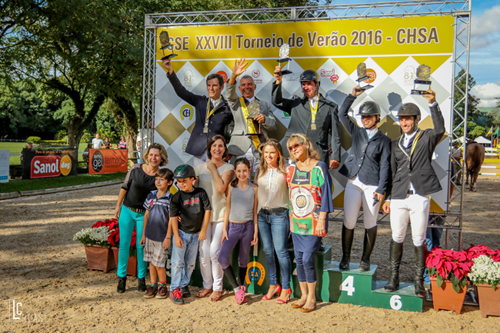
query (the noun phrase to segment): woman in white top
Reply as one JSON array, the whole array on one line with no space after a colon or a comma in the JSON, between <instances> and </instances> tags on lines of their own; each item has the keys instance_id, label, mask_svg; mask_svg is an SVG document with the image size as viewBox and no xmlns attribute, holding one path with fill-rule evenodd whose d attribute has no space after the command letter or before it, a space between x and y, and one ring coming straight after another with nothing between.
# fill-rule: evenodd
<instances>
[{"instance_id":1,"label":"woman in white top","mask_svg":"<svg viewBox=\"0 0 500 333\"><path fill-rule=\"evenodd\" d=\"M225 138L221 135L216 135L208 142L207 151L209 161L198 165L195 169L196 174L198 178L198 186L205 189L210 199L212 210L211 221L207 230L206 239L200 242L199 250L200 256L200 267L203 280L203 289L197 293L197 297L205 297L211 292L210 300L215 301L219 300L222 294L223 282L223 270L218 261L221 244L223 229L224 216L226 204L226 194L228 186L234 175L234 166L224 161L228 153Z\"/></svg>"},{"instance_id":2,"label":"woman in white top","mask_svg":"<svg viewBox=\"0 0 500 333\"><path fill-rule=\"evenodd\" d=\"M288 211L289 202L283 153L280 143L274 139L270 139L263 146L263 153L257 175L258 193L258 226L265 256L267 269L270 281L270 286L268 292L261 300L271 300L276 293L280 296L275 303L282 304L286 304L290 298L291 290L290 286L291 270L291 262L288 249L288 238L290 230ZM282 280L282 286L278 282L277 272L275 258L275 251L277 256L280 268Z\"/></svg>"}]
</instances>

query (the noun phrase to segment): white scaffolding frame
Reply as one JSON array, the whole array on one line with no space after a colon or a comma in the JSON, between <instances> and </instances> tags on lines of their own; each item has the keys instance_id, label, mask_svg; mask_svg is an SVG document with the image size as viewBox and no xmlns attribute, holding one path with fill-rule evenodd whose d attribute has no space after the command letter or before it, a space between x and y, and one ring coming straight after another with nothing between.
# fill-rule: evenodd
<instances>
[{"instance_id":1,"label":"white scaffolding frame","mask_svg":"<svg viewBox=\"0 0 500 333\"><path fill-rule=\"evenodd\" d=\"M466 151L465 133L459 137L458 132L467 133L469 61L470 52L471 8L471 0L424 0L420 1L399 1L342 5L312 6L211 11L164 13L146 14L145 23L142 112L141 117L142 138L141 155L154 138L155 90L157 29L161 27L214 25L230 25L248 23L261 23L344 20L395 17L403 17L451 15L455 18L455 32L453 62L452 114L450 140L450 150L453 141L461 138L460 146ZM431 216L431 221L439 221L439 224L433 224L429 227L437 227L445 229L445 246L449 248L462 249L463 198L465 166L463 161L450 161L449 170L454 162L461 166L456 178L451 179L451 172L448 172L449 180L456 186L453 196L447 204L446 213ZM343 220L343 211L330 215L330 220ZM383 215L378 221L387 223L387 215ZM465 89L458 84L465 78ZM453 96L457 95L461 97L456 102Z\"/></svg>"}]
</instances>

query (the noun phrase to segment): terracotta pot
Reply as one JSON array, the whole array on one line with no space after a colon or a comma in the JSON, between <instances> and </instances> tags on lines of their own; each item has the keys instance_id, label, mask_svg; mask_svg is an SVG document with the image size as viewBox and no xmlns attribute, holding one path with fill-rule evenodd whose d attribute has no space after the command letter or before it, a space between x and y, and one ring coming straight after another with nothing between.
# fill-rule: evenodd
<instances>
[{"instance_id":1,"label":"terracotta pot","mask_svg":"<svg viewBox=\"0 0 500 333\"><path fill-rule=\"evenodd\" d=\"M462 309L463 304L465 297L468 284L464 287L460 287L460 291L458 294L453 288L453 284L448 280L444 280L444 281L441 287L437 287L437 278L431 277L431 282L433 302L433 306L435 311L439 311L440 309L447 310L451 310L456 312L456 314L460 314Z\"/></svg>"},{"instance_id":2,"label":"terracotta pot","mask_svg":"<svg viewBox=\"0 0 500 333\"><path fill-rule=\"evenodd\" d=\"M85 246L86 255L89 268L89 270L101 270L106 273L110 270L116 268L116 267L112 252L110 248L106 248L95 245L90 246Z\"/></svg>"},{"instance_id":3,"label":"terracotta pot","mask_svg":"<svg viewBox=\"0 0 500 333\"><path fill-rule=\"evenodd\" d=\"M480 284L476 286L478 298L479 305L481 312L482 317L485 318L489 315L500 316L500 285L494 290L492 286L488 284Z\"/></svg>"},{"instance_id":4,"label":"terracotta pot","mask_svg":"<svg viewBox=\"0 0 500 333\"><path fill-rule=\"evenodd\" d=\"M138 270L137 267L137 258L135 257L130 257L130 255L128 259L127 270L127 275L137 277ZM112 247L114 258L117 268L118 266L118 253L119 249L116 247Z\"/></svg>"}]
</instances>

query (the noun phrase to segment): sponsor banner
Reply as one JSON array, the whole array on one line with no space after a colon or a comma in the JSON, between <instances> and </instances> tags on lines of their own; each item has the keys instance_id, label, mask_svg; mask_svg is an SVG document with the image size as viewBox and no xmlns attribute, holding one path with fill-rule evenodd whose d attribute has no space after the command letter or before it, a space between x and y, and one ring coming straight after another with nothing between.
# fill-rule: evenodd
<instances>
[{"instance_id":1,"label":"sponsor banner","mask_svg":"<svg viewBox=\"0 0 500 333\"><path fill-rule=\"evenodd\" d=\"M46 178L73 175L77 175L77 164L75 160L71 155L72 154L76 155L77 149L47 149L45 150L23 150L23 157L24 161L23 166L23 179Z\"/></svg>"},{"instance_id":2,"label":"sponsor banner","mask_svg":"<svg viewBox=\"0 0 500 333\"><path fill-rule=\"evenodd\" d=\"M0 183L5 183L9 181L9 168L10 154L10 150L0 150Z\"/></svg>"},{"instance_id":3,"label":"sponsor banner","mask_svg":"<svg viewBox=\"0 0 500 333\"><path fill-rule=\"evenodd\" d=\"M121 172L127 172L128 168L128 150L124 149L90 149L89 152L89 174L101 174Z\"/></svg>"}]
</instances>

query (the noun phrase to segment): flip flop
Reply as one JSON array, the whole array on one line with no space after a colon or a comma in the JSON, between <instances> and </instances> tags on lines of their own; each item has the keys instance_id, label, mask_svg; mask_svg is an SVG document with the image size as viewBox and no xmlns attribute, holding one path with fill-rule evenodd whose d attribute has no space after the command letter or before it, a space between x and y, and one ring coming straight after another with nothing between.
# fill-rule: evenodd
<instances>
[{"instance_id":1,"label":"flip flop","mask_svg":"<svg viewBox=\"0 0 500 333\"><path fill-rule=\"evenodd\" d=\"M212 292L212 295L210 296L210 300L215 302L220 300L222 295L222 294L223 293L219 292L220 294L216 297L211 296L214 294Z\"/></svg>"},{"instance_id":2,"label":"flip flop","mask_svg":"<svg viewBox=\"0 0 500 333\"><path fill-rule=\"evenodd\" d=\"M205 292L199 291L196 295L196 297L201 298L208 297L206 296L213 292L211 291L213 290L205 289L204 288Z\"/></svg>"}]
</instances>

